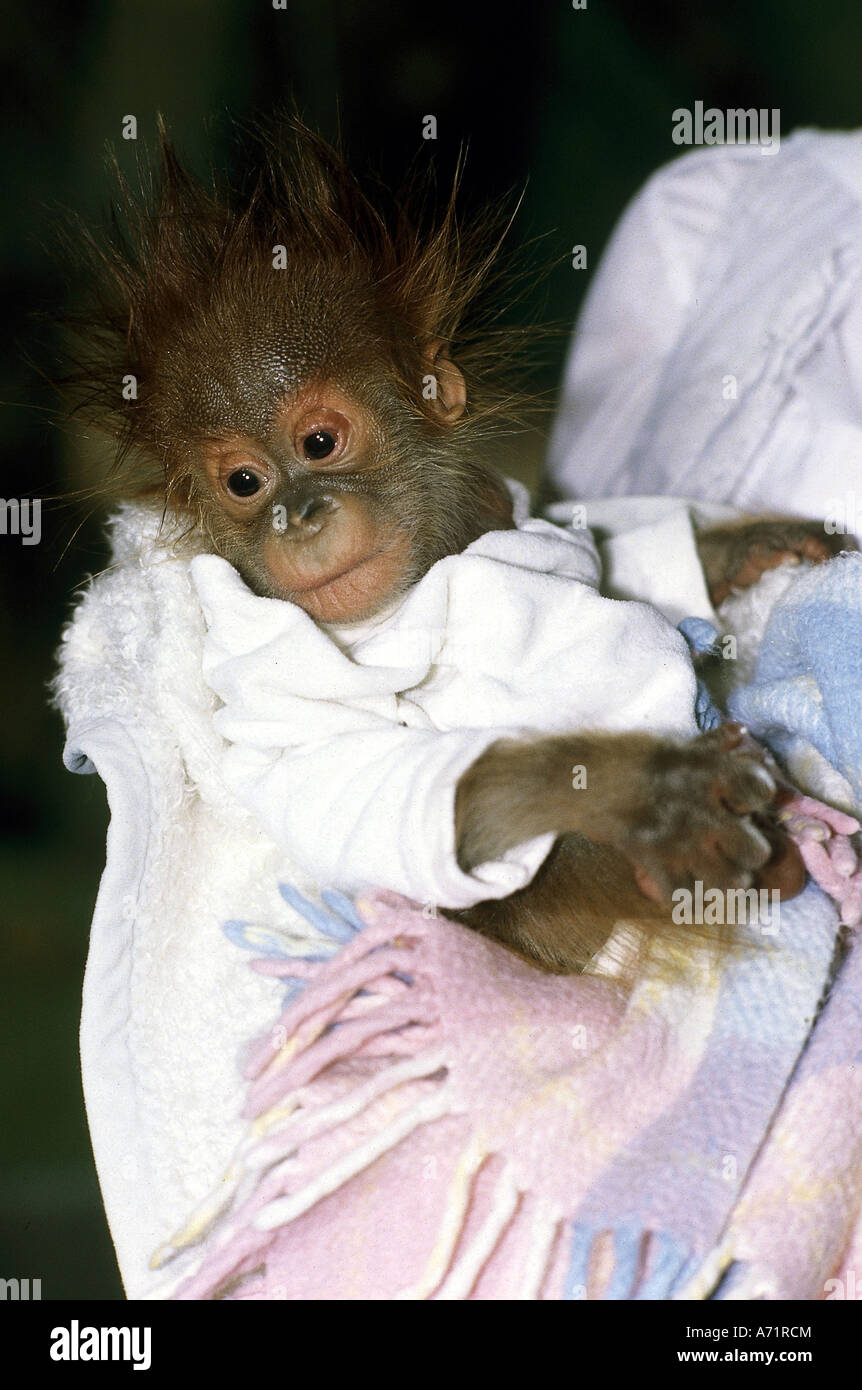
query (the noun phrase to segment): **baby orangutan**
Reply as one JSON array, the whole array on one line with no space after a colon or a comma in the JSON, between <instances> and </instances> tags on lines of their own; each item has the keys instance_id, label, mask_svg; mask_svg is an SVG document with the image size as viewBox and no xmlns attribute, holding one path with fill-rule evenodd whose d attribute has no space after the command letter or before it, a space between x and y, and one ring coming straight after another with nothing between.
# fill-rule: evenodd
<instances>
[{"instance_id":1,"label":"baby orangutan","mask_svg":"<svg viewBox=\"0 0 862 1390\"><path fill-rule=\"evenodd\" d=\"M155 499L185 526L196 550L228 560L253 594L295 605L318 624L343 630L385 613L446 557L459 556L482 536L515 528L510 493L484 461L490 430L505 420L511 404L505 334L478 330L471 318L496 254L483 229L464 230L457 222L453 195L437 222L412 221L399 202L386 214L364 194L338 152L296 120L261 138L261 164L246 197L211 191L186 174L163 136L161 178L149 200L122 190L121 233L103 245L87 239L100 290L93 312L80 320L82 411L116 438L127 495ZM621 917L658 933L669 930L669 893L700 879L710 887L778 886L792 897L805 875L776 818L781 778L766 756L737 725L693 738L565 726L565 711L555 711L554 732L516 733L492 741L460 776L454 793L454 852L465 873L542 834L556 839L529 884L503 897L441 907L553 971L585 968ZM707 579L717 599L787 554L825 559L837 543L819 525L777 520L703 534ZM588 769L587 789L572 792L574 765Z\"/></svg>"}]
</instances>

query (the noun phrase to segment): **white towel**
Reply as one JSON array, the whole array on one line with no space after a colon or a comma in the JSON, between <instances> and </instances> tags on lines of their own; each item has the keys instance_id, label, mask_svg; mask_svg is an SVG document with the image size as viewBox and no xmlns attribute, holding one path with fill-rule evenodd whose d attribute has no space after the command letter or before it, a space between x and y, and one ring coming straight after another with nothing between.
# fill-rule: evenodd
<instances>
[{"instance_id":1,"label":"white towel","mask_svg":"<svg viewBox=\"0 0 862 1390\"><path fill-rule=\"evenodd\" d=\"M111 813L106 864L94 913L82 1004L81 1061L86 1106L103 1198L127 1295L139 1298L153 1281L147 1264L154 1248L221 1176L239 1135L243 1089L237 1065L238 1050L278 1010L279 986L249 971L245 956L223 935L222 922L240 915L312 935L277 893L280 877L309 892L314 886L276 847L220 784L222 741L211 722L215 702L201 675L204 623L188 573L189 557L158 546L159 511L127 506L112 522L115 564L85 590L63 641L57 697L68 725L65 765L76 771L97 771L106 784Z\"/></svg>"}]
</instances>

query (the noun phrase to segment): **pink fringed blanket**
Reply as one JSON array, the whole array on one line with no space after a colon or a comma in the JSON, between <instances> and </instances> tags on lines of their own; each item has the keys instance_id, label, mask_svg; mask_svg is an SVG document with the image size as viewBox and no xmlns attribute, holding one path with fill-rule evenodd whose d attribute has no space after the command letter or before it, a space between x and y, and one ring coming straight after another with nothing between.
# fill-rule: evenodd
<instances>
[{"instance_id":1,"label":"pink fringed blanket","mask_svg":"<svg viewBox=\"0 0 862 1390\"><path fill-rule=\"evenodd\" d=\"M475 1299L652 1298L708 1296L729 1270L779 1289L785 1277L799 1280L796 1246L816 1244L822 1258L808 1267L807 1297L824 1297L824 1279L837 1274L858 1217L858 1191L839 1176L862 1155L862 1141L845 1108L859 1086L851 1060L862 1042L860 1017L830 1032L828 1010L818 1024L823 1065L830 1073L829 1091L811 1101L811 1079L803 1075L781 1100L826 980L834 942L835 914L814 886L783 909L780 941L747 954L716 975L704 962L697 989L644 981L627 1000L610 979L549 977L455 923L425 915L401 900L381 896L361 904L361 917L344 898L327 894L328 914L284 891L334 942L327 960L280 959L276 943L255 969L291 980L292 1002L249 1057L248 1133L218 1189L155 1259L178 1272L156 1294L184 1299ZM788 1134L820 1106L823 1136L842 1117L841 1145L820 1147L816 1157L822 1200L810 1201L805 1157L781 1193L781 1220L765 1224L757 1202L746 1221L744 1199L776 1162L774 1145L763 1143L776 1114ZM798 1114L799 1086L808 1088L807 1106Z\"/></svg>"}]
</instances>

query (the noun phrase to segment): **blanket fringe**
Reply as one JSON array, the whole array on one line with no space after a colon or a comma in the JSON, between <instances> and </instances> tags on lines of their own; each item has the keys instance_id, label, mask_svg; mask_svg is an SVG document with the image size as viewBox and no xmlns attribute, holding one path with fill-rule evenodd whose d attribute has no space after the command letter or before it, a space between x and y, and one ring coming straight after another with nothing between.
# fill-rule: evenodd
<instances>
[{"instance_id":1,"label":"blanket fringe","mask_svg":"<svg viewBox=\"0 0 862 1390\"><path fill-rule=\"evenodd\" d=\"M391 926L369 926L334 956L322 960L268 959L253 962L258 972L305 982L303 992L289 1003L273 1028L251 1048L244 1072L252 1084L244 1113L251 1123L221 1181L178 1232L154 1253L151 1267L160 1268L179 1258L184 1272L154 1296L188 1298L213 1297L274 1234L334 1192L425 1125L455 1111L447 1080L447 1055L441 1046L431 993L406 974L415 963L415 938L405 934L393 942ZM329 1078L339 1062L373 1064L379 1058L379 1069L365 1079L358 1078L346 1094L333 1094ZM308 1175L303 1155L310 1143L327 1142L332 1159ZM373 1111L374 1132L360 1143L352 1142L352 1130ZM447 1218L453 1250L461 1227L451 1207ZM451 1251L429 1286L432 1292L447 1272Z\"/></svg>"}]
</instances>

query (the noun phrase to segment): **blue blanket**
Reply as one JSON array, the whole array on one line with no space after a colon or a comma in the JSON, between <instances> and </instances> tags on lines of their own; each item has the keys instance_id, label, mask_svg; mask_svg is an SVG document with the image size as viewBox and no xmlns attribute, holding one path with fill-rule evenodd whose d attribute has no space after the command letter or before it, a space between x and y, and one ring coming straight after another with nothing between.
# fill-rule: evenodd
<instances>
[{"instance_id":1,"label":"blue blanket","mask_svg":"<svg viewBox=\"0 0 862 1390\"><path fill-rule=\"evenodd\" d=\"M799 765L807 750L815 749L847 782L853 802L846 809L858 812L862 799L862 554L850 554L804 572L792 583L773 609L763 638L754 679L734 692L727 703L730 716L743 722L784 762Z\"/></svg>"}]
</instances>

